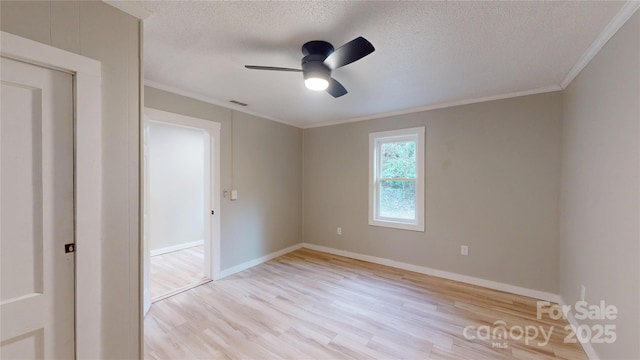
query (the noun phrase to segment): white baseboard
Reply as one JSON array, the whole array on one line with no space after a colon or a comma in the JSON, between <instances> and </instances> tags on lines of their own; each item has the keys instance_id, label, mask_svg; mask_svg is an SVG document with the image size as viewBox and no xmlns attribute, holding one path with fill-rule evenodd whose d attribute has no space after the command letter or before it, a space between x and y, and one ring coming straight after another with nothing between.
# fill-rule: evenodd
<instances>
[{"instance_id":1,"label":"white baseboard","mask_svg":"<svg viewBox=\"0 0 640 360\"><path fill-rule=\"evenodd\" d=\"M201 280L194 283L190 284L184 286L173 290L167 293L158 296L152 299L152 303L154 303L165 299L181 293L189 290L212 281L211 279L207 278Z\"/></svg>"},{"instance_id":2,"label":"white baseboard","mask_svg":"<svg viewBox=\"0 0 640 360\"><path fill-rule=\"evenodd\" d=\"M302 247L314 250L351 258L401 269L428 275L466 283L515 294L556 303L560 303L561 299L559 295L546 292L493 281L455 273L435 269L396 261L383 258L360 254L352 252L307 243L303 243Z\"/></svg>"},{"instance_id":3,"label":"white baseboard","mask_svg":"<svg viewBox=\"0 0 640 360\"><path fill-rule=\"evenodd\" d=\"M591 342L580 342L584 351L590 360L599 360L599 358L593 347ZM565 314L568 321L574 328L577 328L581 325L575 317L572 310ZM564 298L560 297L559 306L560 304L562 309L568 305L564 299ZM572 304L571 309L575 308Z\"/></svg>"},{"instance_id":4,"label":"white baseboard","mask_svg":"<svg viewBox=\"0 0 640 360\"><path fill-rule=\"evenodd\" d=\"M301 243L289 247L246 262L221 271L219 279L229 276L301 248L305 248L360 260L424 274L484 287L560 304L562 299L559 295L542 291L517 286L450 272L435 269L377 257L307 243Z\"/></svg>"},{"instance_id":5,"label":"white baseboard","mask_svg":"<svg viewBox=\"0 0 640 360\"><path fill-rule=\"evenodd\" d=\"M235 266L224 270L220 274L219 279L235 274L301 248L305 248L378 264L428 275L466 283L515 294L556 303L562 305L567 305L562 297L556 294L546 292L493 281L455 273L435 269L368 255L307 243L301 243L286 248ZM593 348L591 343L581 343L585 352L590 360L600 360ZM576 327L580 325L570 311L567 315L568 322Z\"/></svg>"},{"instance_id":6,"label":"white baseboard","mask_svg":"<svg viewBox=\"0 0 640 360\"><path fill-rule=\"evenodd\" d=\"M227 269L221 270L219 277L215 280L218 280L263 263L275 258L296 250L301 248L304 244L297 244L286 248L266 255L240 264Z\"/></svg>"},{"instance_id":7,"label":"white baseboard","mask_svg":"<svg viewBox=\"0 0 640 360\"><path fill-rule=\"evenodd\" d=\"M152 257L158 255L166 254L167 253L181 250L196 246L203 245L204 241L202 240L198 240L196 241L190 242L171 246L153 250L150 251L150 256Z\"/></svg>"},{"instance_id":8,"label":"white baseboard","mask_svg":"<svg viewBox=\"0 0 640 360\"><path fill-rule=\"evenodd\" d=\"M143 317L145 317L150 309L152 302L151 297L151 293L148 287L145 287L143 291Z\"/></svg>"}]
</instances>

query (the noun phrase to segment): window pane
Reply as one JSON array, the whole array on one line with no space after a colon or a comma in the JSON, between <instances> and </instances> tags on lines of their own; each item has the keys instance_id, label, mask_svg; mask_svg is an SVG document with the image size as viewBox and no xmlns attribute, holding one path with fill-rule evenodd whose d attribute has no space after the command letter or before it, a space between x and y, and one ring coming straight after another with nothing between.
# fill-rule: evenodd
<instances>
[{"instance_id":1,"label":"window pane","mask_svg":"<svg viewBox=\"0 0 640 360\"><path fill-rule=\"evenodd\" d=\"M379 215L382 217L394 218L410 220L415 220L415 181L396 181L382 180L380 183L380 192Z\"/></svg>"},{"instance_id":2,"label":"window pane","mask_svg":"<svg viewBox=\"0 0 640 360\"><path fill-rule=\"evenodd\" d=\"M400 142L382 143L380 149L381 156L380 161L381 166L380 175L381 178L416 178L416 141L404 141Z\"/></svg>"}]
</instances>

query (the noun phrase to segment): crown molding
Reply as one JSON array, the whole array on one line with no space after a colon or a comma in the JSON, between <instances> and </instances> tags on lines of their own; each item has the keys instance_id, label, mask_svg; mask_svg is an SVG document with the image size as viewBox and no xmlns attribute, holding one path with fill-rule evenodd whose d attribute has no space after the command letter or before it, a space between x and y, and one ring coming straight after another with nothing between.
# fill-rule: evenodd
<instances>
[{"instance_id":1,"label":"crown molding","mask_svg":"<svg viewBox=\"0 0 640 360\"><path fill-rule=\"evenodd\" d=\"M299 124L298 124L271 117L263 114L251 111L241 106L219 100L200 94L168 85L145 79L144 81L144 85L149 87L187 97L221 107L232 110L280 123L299 128L304 128Z\"/></svg>"},{"instance_id":2,"label":"crown molding","mask_svg":"<svg viewBox=\"0 0 640 360\"><path fill-rule=\"evenodd\" d=\"M200 94L168 85L145 79L143 84L149 87L187 97L232 110L240 112L296 127L304 129L337 125L354 122L384 118L394 116L409 114L458 106L517 97L553 92L563 90L559 85L554 85L538 88L495 95L439 103L391 112L387 112L373 115L319 123L307 125L289 122L259 113L247 110L243 107L222 101Z\"/></svg>"},{"instance_id":3,"label":"crown molding","mask_svg":"<svg viewBox=\"0 0 640 360\"><path fill-rule=\"evenodd\" d=\"M336 121L325 122L309 125L304 127L305 129L335 125L390 117L395 116L415 113L446 108L484 102L511 98L538 94L559 91L563 89L558 85L552 85L544 87L501 94L489 96L466 99L444 102L397 111L384 113Z\"/></svg>"},{"instance_id":4,"label":"crown molding","mask_svg":"<svg viewBox=\"0 0 640 360\"><path fill-rule=\"evenodd\" d=\"M145 85L150 87L188 97L222 107L292 126L305 129L335 125L415 113L477 103L564 90L588 64L603 47L640 7L640 1L634 0L628 0L619 11L602 31L558 85L551 85L543 87L488 96L444 102L411 108L402 110L340 120L309 124L293 123L248 110L244 108L197 93L148 80L145 80ZM148 17L152 13L138 5L133 1L102 0L106 3L141 19ZM135 11L143 11L146 15L140 13Z\"/></svg>"},{"instance_id":5,"label":"crown molding","mask_svg":"<svg viewBox=\"0 0 640 360\"><path fill-rule=\"evenodd\" d=\"M116 0L101 0L105 3L124 12L137 18L140 20L144 20L151 16L152 12L146 9L140 5L136 4L137 1Z\"/></svg>"},{"instance_id":6,"label":"crown molding","mask_svg":"<svg viewBox=\"0 0 640 360\"><path fill-rule=\"evenodd\" d=\"M564 90L568 86L604 46L640 7L640 1L632 0L625 3L625 4L598 36L578 61L567 74L561 82L560 85Z\"/></svg>"}]
</instances>

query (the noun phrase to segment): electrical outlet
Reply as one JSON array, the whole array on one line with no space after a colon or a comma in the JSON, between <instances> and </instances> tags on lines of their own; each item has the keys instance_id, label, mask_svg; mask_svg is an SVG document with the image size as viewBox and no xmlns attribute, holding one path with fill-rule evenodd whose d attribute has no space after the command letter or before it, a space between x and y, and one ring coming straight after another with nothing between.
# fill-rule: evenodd
<instances>
[{"instance_id":1,"label":"electrical outlet","mask_svg":"<svg viewBox=\"0 0 640 360\"><path fill-rule=\"evenodd\" d=\"M468 256L468 246L466 245L461 245L461 255Z\"/></svg>"},{"instance_id":2,"label":"electrical outlet","mask_svg":"<svg viewBox=\"0 0 640 360\"><path fill-rule=\"evenodd\" d=\"M586 291L586 289L584 285L581 285L581 292L580 297L581 301L585 301Z\"/></svg>"},{"instance_id":3,"label":"electrical outlet","mask_svg":"<svg viewBox=\"0 0 640 360\"><path fill-rule=\"evenodd\" d=\"M342 229L341 227L337 227L337 233L338 235L342 235Z\"/></svg>"}]
</instances>

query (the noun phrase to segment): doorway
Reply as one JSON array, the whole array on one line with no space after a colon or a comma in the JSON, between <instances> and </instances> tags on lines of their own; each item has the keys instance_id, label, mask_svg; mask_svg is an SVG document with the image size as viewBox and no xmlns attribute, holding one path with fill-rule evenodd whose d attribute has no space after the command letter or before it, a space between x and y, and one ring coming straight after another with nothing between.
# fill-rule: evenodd
<instances>
[{"instance_id":1,"label":"doorway","mask_svg":"<svg viewBox=\"0 0 640 360\"><path fill-rule=\"evenodd\" d=\"M144 263L144 313L148 313L152 303L215 279L219 269L219 153L219 123L152 109L145 109L145 118L143 139L144 203L143 245Z\"/></svg>"}]
</instances>

